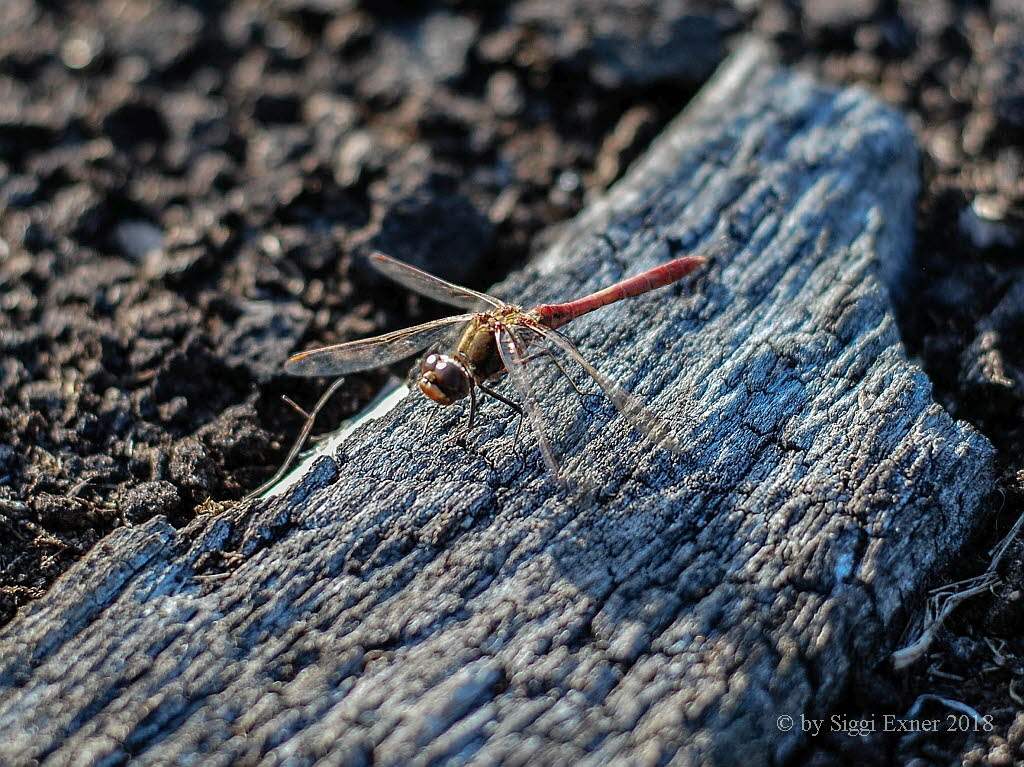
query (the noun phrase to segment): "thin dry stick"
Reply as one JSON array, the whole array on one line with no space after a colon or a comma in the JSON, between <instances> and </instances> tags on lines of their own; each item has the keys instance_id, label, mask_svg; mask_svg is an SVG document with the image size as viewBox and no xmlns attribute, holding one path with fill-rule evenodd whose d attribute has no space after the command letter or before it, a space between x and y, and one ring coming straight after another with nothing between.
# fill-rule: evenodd
<instances>
[{"instance_id":1,"label":"thin dry stick","mask_svg":"<svg viewBox=\"0 0 1024 767\"><path fill-rule=\"evenodd\" d=\"M305 417L305 424L282 465L273 476L242 499L247 500L261 495L272 487L284 476L309 436L318 414L326 404L329 399L344 381L344 376L336 379L328 388L320 398L311 412L307 414L304 410L287 397L282 397Z\"/></svg>"},{"instance_id":2,"label":"thin dry stick","mask_svg":"<svg viewBox=\"0 0 1024 767\"><path fill-rule=\"evenodd\" d=\"M912 719L917 717L925 702L935 702L967 715L973 719L976 727L983 727L985 723L984 719L975 709L963 702L947 698L932 694L923 694L918 697L910 708L903 717L905 719Z\"/></svg>"},{"instance_id":3,"label":"thin dry stick","mask_svg":"<svg viewBox=\"0 0 1024 767\"><path fill-rule=\"evenodd\" d=\"M1010 698L1020 706L1024 706L1024 695L1022 695L1016 690L1017 683L1017 679L1011 679L1008 685L1008 693Z\"/></svg>"},{"instance_id":4,"label":"thin dry stick","mask_svg":"<svg viewBox=\"0 0 1024 767\"><path fill-rule=\"evenodd\" d=\"M1011 530L997 546L990 552L992 559L986 572L994 572L1010 544L1017 535L1024 523L1024 514L1016 522Z\"/></svg>"},{"instance_id":5,"label":"thin dry stick","mask_svg":"<svg viewBox=\"0 0 1024 767\"><path fill-rule=\"evenodd\" d=\"M280 395L283 401L290 406L300 414L304 419L308 419L310 416L308 412L306 411L293 400L286 395Z\"/></svg>"},{"instance_id":6,"label":"thin dry stick","mask_svg":"<svg viewBox=\"0 0 1024 767\"><path fill-rule=\"evenodd\" d=\"M1004 539L991 551L992 557L984 574L952 584L948 584L934 590L928 604L925 625L917 639L892 653L891 657L895 669L899 670L907 667L917 661L928 649L946 618L961 602L989 590L1001 580L995 570L1010 545L1024 524L1024 515L1021 515Z\"/></svg>"}]
</instances>

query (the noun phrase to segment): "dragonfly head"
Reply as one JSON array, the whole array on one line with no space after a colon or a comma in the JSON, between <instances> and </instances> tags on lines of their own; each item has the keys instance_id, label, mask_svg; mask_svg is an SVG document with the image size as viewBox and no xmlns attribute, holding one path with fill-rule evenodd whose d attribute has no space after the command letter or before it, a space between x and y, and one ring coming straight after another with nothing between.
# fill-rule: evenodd
<instances>
[{"instance_id":1,"label":"dragonfly head","mask_svg":"<svg viewBox=\"0 0 1024 767\"><path fill-rule=\"evenodd\" d=\"M421 391L432 400L442 405L449 405L468 396L473 381L465 367L458 359L446 354L431 353L423 359L418 384Z\"/></svg>"}]
</instances>

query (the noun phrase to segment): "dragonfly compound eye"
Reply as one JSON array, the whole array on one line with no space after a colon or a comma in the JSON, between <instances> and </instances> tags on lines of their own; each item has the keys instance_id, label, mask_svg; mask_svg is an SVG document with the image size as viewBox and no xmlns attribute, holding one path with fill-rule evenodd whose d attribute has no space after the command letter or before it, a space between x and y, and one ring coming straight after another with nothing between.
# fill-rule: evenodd
<instances>
[{"instance_id":1,"label":"dragonfly compound eye","mask_svg":"<svg viewBox=\"0 0 1024 767\"><path fill-rule=\"evenodd\" d=\"M467 396L471 385L469 378L462 364L448 355L440 354L430 354L423 360L418 386L427 397L442 405L448 405Z\"/></svg>"}]
</instances>

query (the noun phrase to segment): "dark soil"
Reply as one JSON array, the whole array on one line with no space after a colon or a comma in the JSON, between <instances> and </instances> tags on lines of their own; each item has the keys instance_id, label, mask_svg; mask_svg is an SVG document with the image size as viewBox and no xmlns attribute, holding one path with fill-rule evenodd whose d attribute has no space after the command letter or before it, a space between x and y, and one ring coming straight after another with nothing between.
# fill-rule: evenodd
<instances>
[{"instance_id":1,"label":"dark soil","mask_svg":"<svg viewBox=\"0 0 1024 767\"><path fill-rule=\"evenodd\" d=\"M426 2L105 0L93 3L5 0L0 7L0 621L7 621L107 532L161 514L182 525L204 501L238 499L272 474L302 421L280 395L311 405L323 383L282 376L279 363L290 351L408 325L438 310L390 286L362 265L361 256L376 248L459 282L484 287L521 263L592 197L608 186L682 107L740 36L752 30L776 41L789 61L835 83L862 83L909 115L924 148L925 189L920 203L917 266L900 308L905 342L933 379L938 401L987 435L999 449L1000 484L989 526L943 577L947 582L983 572L990 550L1024 510L1024 50L1024 5L1017 0L809 0L805 2L577 0L523 0L511 3ZM812 741L801 762L1008 764L1024 755L1024 644L1024 547L1015 542L1001 563L1002 586L958 608L927 655L906 673L884 666L859 673L837 713L852 718L904 713L926 692L961 702L992 718L992 730L942 735L833 735ZM321 419L333 424L368 402L384 373L349 379ZM926 702L920 716L945 717L949 710Z\"/></svg>"}]
</instances>

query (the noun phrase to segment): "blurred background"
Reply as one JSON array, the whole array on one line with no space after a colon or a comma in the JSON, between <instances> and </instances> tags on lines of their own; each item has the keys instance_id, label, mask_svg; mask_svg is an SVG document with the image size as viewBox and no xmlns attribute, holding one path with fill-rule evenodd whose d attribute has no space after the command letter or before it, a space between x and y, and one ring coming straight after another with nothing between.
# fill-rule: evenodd
<instances>
[{"instance_id":1,"label":"blurred background","mask_svg":"<svg viewBox=\"0 0 1024 767\"><path fill-rule=\"evenodd\" d=\"M770 39L788 63L835 86L864 85L906 115L924 148L916 268L899 313L905 344L934 380L938 402L988 435L1000 451L1002 507L994 525L956 567L969 575L984 570L987 549L1022 511L1024 392L1024 180L1024 4L1017 0L767 0L525 0L502 3L311 0L100 0L96 2L5 0L0 4L0 624L37 595L96 541L116 527L161 515L185 525L204 502L238 499L272 474L302 422L281 394L309 407L325 383L282 376L279 363L292 351L400 328L442 311L382 281L360 259L374 248L471 287L485 288L538 252L580 208L615 182L746 34ZM919 692L949 689L986 714L999 711L997 732L917 741L876 736L878 754L980 763L1021 748L1024 704L1011 685L1024 671L1024 648L1017 637L1022 602L1002 595L964 607L930 657L906 675L864 673L844 703L848 710L906 709ZM380 371L351 377L320 418L325 429L365 405L388 374ZM1019 550L1005 558L1007 595L1024 583ZM828 747L854 761L867 753L864 738Z\"/></svg>"}]
</instances>

